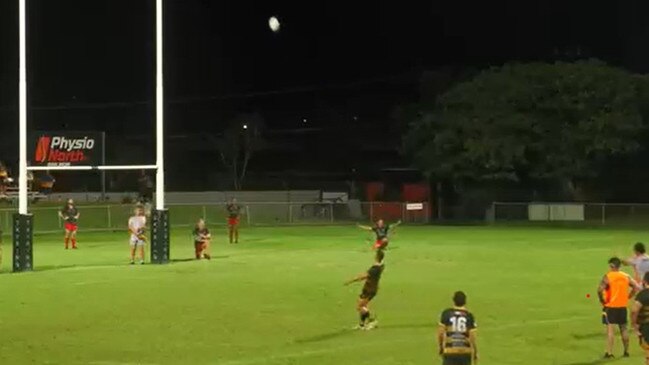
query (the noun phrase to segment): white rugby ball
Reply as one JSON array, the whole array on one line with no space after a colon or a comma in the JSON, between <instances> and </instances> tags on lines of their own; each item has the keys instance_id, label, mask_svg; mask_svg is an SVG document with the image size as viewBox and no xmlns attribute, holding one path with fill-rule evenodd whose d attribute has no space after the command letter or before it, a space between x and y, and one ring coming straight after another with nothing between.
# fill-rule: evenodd
<instances>
[{"instance_id":1,"label":"white rugby ball","mask_svg":"<svg viewBox=\"0 0 649 365\"><path fill-rule=\"evenodd\" d=\"M269 18L268 23L269 27L273 32L277 32L279 31L281 26L279 21L277 17L273 16Z\"/></svg>"}]
</instances>

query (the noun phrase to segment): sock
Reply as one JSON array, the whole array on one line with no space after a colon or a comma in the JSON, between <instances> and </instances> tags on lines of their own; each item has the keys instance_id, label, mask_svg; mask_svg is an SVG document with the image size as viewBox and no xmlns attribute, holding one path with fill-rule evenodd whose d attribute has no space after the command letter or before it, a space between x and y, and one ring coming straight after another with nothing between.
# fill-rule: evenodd
<instances>
[{"instance_id":1,"label":"sock","mask_svg":"<svg viewBox=\"0 0 649 365\"><path fill-rule=\"evenodd\" d=\"M71 239L72 247L75 248L76 248L76 243L77 245L76 238L72 238L74 239Z\"/></svg>"},{"instance_id":2,"label":"sock","mask_svg":"<svg viewBox=\"0 0 649 365\"><path fill-rule=\"evenodd\" d=\"M68 248L69 246L69 238L65 238L64 240L65 244L65 248Z\"/></svg>"},{"instance_id":3,"label":"sock","mask_svg":"<svg viewBox=\"0 0 649 365\"><path fill-rule=\"evenodd\" d=\"M370 315L369 310L368 312L364 312L360 314L360 324L363 325L364 325L367 320L368 319Z\"/></svg>"}]
</instances>

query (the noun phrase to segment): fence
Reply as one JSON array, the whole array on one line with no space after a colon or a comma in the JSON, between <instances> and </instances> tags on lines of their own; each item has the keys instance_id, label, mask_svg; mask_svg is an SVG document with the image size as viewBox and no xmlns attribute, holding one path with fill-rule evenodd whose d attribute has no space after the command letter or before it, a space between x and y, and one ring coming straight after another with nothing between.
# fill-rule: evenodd
<instances>
[{"instance_id":1,"label":"fence","mask_svg":"<svg viewBox=\"0 0 649 365\"><path fill-rule=\"evenodd\" d=\"M493 222L510 222L533 221L538 219L530 216L534 210L529 207L534 206L544 205L553 206L576 206L583 207L583 215L580 207L580 219L556 219L552 217L553 211L550 209L547 210L548 217L544 221L564 221L579 222L591 225L611 225L628 226L649 225L649 204L643 203L545 203L498 202L494 202L486 215L487 220Z\"/></svg>"},{"instance_id":2,"label":"fence","mask_svg":"<svg viewBox=\"0 0 649 365\"><path fill-rule=\"evenodd\" d=\"M429 208L427 203L420 203L422 209L410 210L407 203L391 202L364 203L351 201L347 203L319 202L286 202L240 203L243 208L241 222L243 226L268 225L283 225L350 224L356 222L364 223L382 218L388 221L401 220L405 223L423 224L429 222ZM133 210L133 205L80 205L80 227L84 230L106 231L115 230L126 230L127 221ZM191 227L199 217L204 219L211 225L225 224L226 219L225 204L172 204L168 206L173 227ZM36 205L29 208L34 217L34 232L43 233L61 231L63 224L58 215L59 206L40 206ZM0 229L6 233L11 232L12 216L16 209L0 209Z\"/></svg>"}]
</instances>

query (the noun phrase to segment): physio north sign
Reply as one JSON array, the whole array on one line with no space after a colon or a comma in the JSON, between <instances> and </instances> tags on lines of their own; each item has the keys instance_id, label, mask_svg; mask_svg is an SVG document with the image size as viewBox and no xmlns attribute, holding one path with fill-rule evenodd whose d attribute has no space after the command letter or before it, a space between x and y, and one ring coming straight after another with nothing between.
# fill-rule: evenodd
<instances>
[{"instance_id":1,"label":"physio north sign","mask_svg":"<svg viewBox=\"0 0 649 365\"><path fill-rule=\"evenodd\" d=\"M33 166L70 166L81 165L96 166L101 155L101 134L94 132L87 133L77 132L51 132L47 133L40 133L34 140L34 146L31 161Z\"/></svg>"}]
</instances>

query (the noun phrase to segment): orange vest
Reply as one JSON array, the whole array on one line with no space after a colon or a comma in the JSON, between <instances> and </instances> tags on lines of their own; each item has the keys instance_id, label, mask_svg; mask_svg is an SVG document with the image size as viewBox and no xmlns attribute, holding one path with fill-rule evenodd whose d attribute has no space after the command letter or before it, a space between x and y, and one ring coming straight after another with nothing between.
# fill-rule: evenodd
<instances>
[{"instance_id":1,"label":"orange vest","mask_svg":"<svg viewBox=\"0 0 649 365\"><path fill-rule=\"evenodd\" d=\"M608 281L608 287L605 292L605 307L610 308L626 308L628 304L629 299L630 279L628 275L619 271L612 271L606 274L606 277Z\"/></svg>"}]
</instances>

